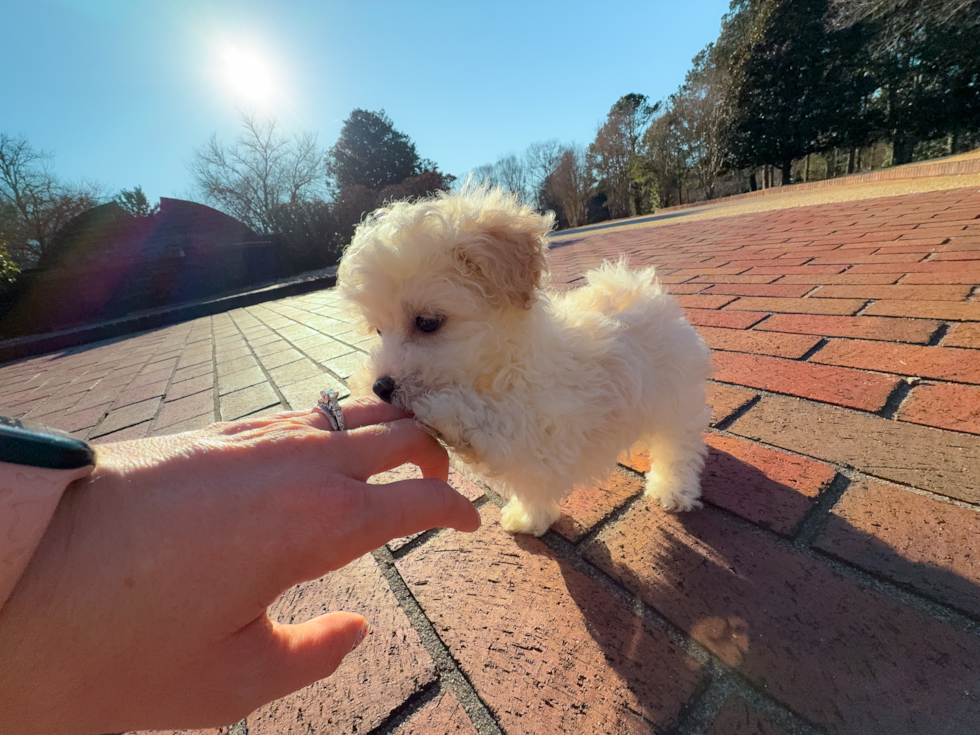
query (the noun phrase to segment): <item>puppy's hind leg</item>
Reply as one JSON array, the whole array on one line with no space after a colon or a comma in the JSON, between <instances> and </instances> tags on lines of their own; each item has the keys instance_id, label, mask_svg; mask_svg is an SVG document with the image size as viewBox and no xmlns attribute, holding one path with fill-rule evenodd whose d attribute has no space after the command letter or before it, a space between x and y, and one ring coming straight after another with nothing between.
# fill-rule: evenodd
<instances>
[{"instance_id":1,"label":"puppy's hind leg","mask_svg":"<svg viewBox=\"0 0 980 735\"><path fill-rule=\"evenodd\" d=\"M710 409L705 408L704 413L685 426L675 426L671 432L660 432L644 439L650 453L651 467L646 476L645 496L657 499L667 511L687 511L700 508L700 476L708 450L703 441L703 432L707 425L710 415Z\"/></svg>"}]
</instances>

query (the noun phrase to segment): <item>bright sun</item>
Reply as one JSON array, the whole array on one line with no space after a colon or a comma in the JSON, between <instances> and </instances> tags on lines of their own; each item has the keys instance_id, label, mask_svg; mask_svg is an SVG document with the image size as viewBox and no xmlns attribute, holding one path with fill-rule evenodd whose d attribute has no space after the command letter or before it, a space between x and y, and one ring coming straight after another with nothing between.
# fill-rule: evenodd
<instances>
[{"instance_id":1,"label":"bright sun","mask_svg":"<svg viewBox=\"0 0 980 735\"><path fill-rule=\"evenodd\" d=\"M223 82L234 96L237 102L260 107L265 107L271 104L277 88L271 65L266 57L254 49L229 44L221 50L221 75Z\"/></svg>"}]
</instances>

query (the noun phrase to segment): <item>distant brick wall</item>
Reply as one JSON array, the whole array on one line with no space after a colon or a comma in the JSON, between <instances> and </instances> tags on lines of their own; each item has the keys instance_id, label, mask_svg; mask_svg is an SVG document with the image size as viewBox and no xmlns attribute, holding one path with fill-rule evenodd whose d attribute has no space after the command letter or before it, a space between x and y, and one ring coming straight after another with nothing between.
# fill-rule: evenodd
<instances>
[{"instance_id":1,"label":"distant brick wall","mask_svg":"<svg viewBox=\"0 0 980 735\"><path fill-rule=\"evenodd\" d=\"M281 275L275 239L259 236L242 224L217 211L195 203L163 199L160 213L144 220L131 220L112 203L88 212L72 225L37 269L23 273L13 298L0 313L0 338L42 333L115 319L144 310L212 297L272 281Z\"/></svg>"}]
</instances>

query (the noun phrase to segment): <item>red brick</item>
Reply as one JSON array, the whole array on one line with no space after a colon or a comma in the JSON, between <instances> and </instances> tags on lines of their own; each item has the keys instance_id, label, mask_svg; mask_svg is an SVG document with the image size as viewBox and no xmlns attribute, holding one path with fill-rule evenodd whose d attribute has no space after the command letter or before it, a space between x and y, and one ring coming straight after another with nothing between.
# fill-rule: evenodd
<instances>
[{"instance_id":1,"label":"red brick","mask_svg":"<svg viewBox=\"0 0 980 735\"><path fill-rule=\"evenodd\" d=\"M753 268L745 272L748 275L795 275L838 274L846 270L846 266L828 265L815 265L811 266L803 265L805 266L787 267L763 267Z\"/></svg>"},{"instance_id":2,"label":"red brick","mask_svg":"<svg viewBox=\"0 0 980 735\"><path fill-rule=\"evenodd\" d=\"M62 411L44 414L31 414L30 419L46 426L60 429L69 432L75 432L95 426L110 409L110 404L104 404L69 413Z\"/></svg>"},{"instance_id":3,"label":"red brick","mask_svg":"<svg viewBox=\"0 0 980 735\"><path fill-rule=\"evenodd\" d=\"M704 275L695 277L693 282L698 283L729 284L766 284L771 283L776 280L777 276L764 276L756 275L752 276L744 275L737 275L715 276Z\"/></svg>"},{"instance_id":4,"label":"red brick","mask_svg":"<svg viewBox=\"0 0 980 735\"><path fill-rule=\"evenodd\" d=\"M738 330L707 327L699 327L697 331L712 350L722 350L761 354L790 358L800 358L820 342L820 337L766 332L758 332L754 330Z\"/></svg>"},{"instance_id":5,"label":"red brick","mask_svg":"<svg viewBox=\"0 0 980 735\"><path fill-rule=\"evenodd\" d=\"M980 266L968 265L956 262L944 262L929 261L916 263L895 263L861 264L852 266L849 270L850 273L952 273L967 270L972 274L980 273Z\"/></svg>"},{"instance_id":6,"label":"red brick","mask_svg":"<svg viewBox=\"0 0 980 735\"><path fill-rule=\"evenodd\" d=\"M841 253L839 256L817 258L810 262L814 265L824 265L839 264L843 265L889 263L915 263L920 261L925 257L926 253L890 253L870 255L858 255L851 253Z\"/></svg>"},{"instance_id":7,"label":"red brick","mask_svg":"<svg viewBox=\"0 0 980 735\"><path fill-rule=\"evenodd\" d=\"M207 373L198 377L176 383L171 383L167 390L165 401L171 401L175 400L204 391L210 391L213 386L213 374Z\"/></svg>"},{"instance_id":8,"label":"red brick","mask_svg":"<svg viewBox=\"0 0 980 735\"><path fill-rule=\"evenodd\" d=\"M741 310L792 313L846 315L853 315L866 304L866 300L860 299L786 298L743 297L727 306L725 310Z\"/></svg>"},{"instance_id":9,"label":"red brick","mask_svg":"<svg viewBox=\"0 0 980 735\"><path fill-rule=\"evenodd\" d=\"M269 609L269 618L281 623L300 623L331 611L344 610L363 615L371 625L371 632L360 646L348 656L332 676L265 706L247 717L248 735L285 735L289 733L341 733L368 732L378 727L407 699L435 680L435 669L414 628L400 608L387 582L370 556L365 556L343 568L320 579L295 586L286 591Z\"/></svg>"},{"instance_id":10,"label":"red brick","mask_svg":"<svg viewBox=\"0 0 980 735\"><path fill-rule=\"evenodd\" d=\"M931 260L936 261L971 261L980 260L980 252L974 251L968 251L966 252L944 252L936 253Z\"/></svg>"},{"instance_id":11,"label":"red brick","mask_svg":"<svg viewBox=\"0 0 980 735\"><path fill-rule=\"evenodd\" d=\"M914 388L909 396L902 404L896 416L900 420L956 431L980 434L980 387L949 384L925 384Z\"/></svg>"},{"instance_id":12,"label":"red brick","mask_svg":"<svg viewBox=\"0 0 980 735\"><path fill-rule=\"evenodd\" d=\"M685 316L692 325L699 326L722 327L738 329L743 329L751 326L768 315L763 312L723 312L705 309L685 309Z\"/></svg>"},{"instance_id":13,"label":"red brick","mask_svg":"<svg viewBox=\"0 0 980 735\"><path fill-rule=\"evenodd\" d=\"M785 256L778 258L773 258L757 260L749 260L735 261L728 263L728 267L733 268L751 268L774 267L781 268L786 266L791 267L801 266L810 260L809 256L801 257L794 255Z\"/></svg>"},{"instance_id":14,"label":"red brick","mask_svg":"<svg viewBox=\"0 0 980 735\"><path fill-rule=\"evenodd\" d=\"M709 383L706 387L706 396L708 404L712 407L711 425L715 426L728 418L748 403L756 396L755 392L713 383Z\"/></svg>"},{"instance_id":15,"label":"red brick","mask_svg":"<svg viewBox=\"0 0 980 735\"><path fill-rule=\"evenodd\" d=\"M810 358L811 362L859 368L904 375L935 378L960 382L980 383L980 352L972 356L962 350L940 347L918 346L854 340L831 340L826 346Z\"/></svg>"},{"instance_id":16,"label":"red brick","mask_svg":"<svg viewBox=\"0 0 980 735\"><path fill-rule=\"evenodd\" d=\"M718 381L762 389L870 411L878 410L883 407L888 397L900 381L896 378L843 368L825 366L761 356L733 353L715 352L712 359L716 368L713 378Z\"/></svg>"},{"instance_id":17,"label":"red brick","mask_svg":"<svg viewBox=\"0 0 980 735\"><path fill-rule=\"evenodd\" d=\"M169 402L165 403L153 422L153 431L158 430L202 416L207 417L205 422L210 423L214 420L214 398L211 391L195 394Z\"/></svg>"},{"instance_id":18,"label":"red brick","mask_svg":"<svg viewBox=\"0 0 980 735\"><path fill-rule=\"evenodd\" d=\"M699 664L589 578L576 571L536 538L506 534L499 526L499 509L489 504L482 507L483 527L471 536L443 533L395 563L410 589L452 655L506 733L645 733L674 726L681 708L699 684Z\"/></svg>"},{"instance_id":19,"label":"red brick","mask_svg":"<svg viewBox=\"0 0 980 735\"><path fill-rule=\"evenodd\" d=\"M722 296L690 295L686 296L683 295L674 297L682 307L688 308L711 309L718 309L734 300L733 296Z\"/></svg>"},{"instance_id":20,"label":"red brick","mask_svg":"<svg viewBox=\"0 0 980 735\"><path fill-rule=\"evenodd\" d=\"M561 517L553 524L552 529L573 542L578 540L589 532L601 521L635 495L643 491L643 482L634 476L613 472L607 479L600 483L576 486L571 494L560 502Z\"/></svg>"},{"instance_id":21,"label":"red brick","mask_svg":"<svg viewBox=\"0 0 980 735\"><path fill-rule=\"evenodd\" d=\"M762 713L754 708L739 697L731 696L726 701L709 728L705 731L705 735L789 735L789 733Z\"/></svg>"},{"instance_id":22,"label":"red brick","mask_svg":"<svg viewBox=\"0 0 980 735\"><path fill-rule=\"evenodd\" d=\"M927 343L940 325L938 321L871 317L854 317L823 315L774 314L753 328L757 330L858 338L877 340Z\"/></svg>"},{"instance_id":23,"label":"red brick","mask_svg":"<svg viewBox=\"0 0 980 735\"><path fill-rule=\"evenodd\" d=\"M148 435L151 422L149 420L109 434L102 435L90 442L93 444L103 444L141 439Z\"/></svg>"},{"instance_id":24,"label":"red brick","mask_svg":"<svg viewBox=\"0 0 980 735\"><path fill-rule=\"evenodd\" d=\"M717 276L738 275L747 269L744 268L689 268L678 270L670 275L678 277L682 276L686 277L703 276Z\"/></svg>"},{"instance_id":25,"label":"red brick","mask_svg":"<svg viewBox=\"0 0 980 735\"><path fill-rule=\"evenodd\" d=\"M797 297L801 297L814 288L810 285L776 284L763 285L743 284L735 284L731 285L713 285L704 293L711 294L718 294L750 296Z\"/></svg>"},{"instance_id":26,"label":"red brick","mask_svg":"<svg viewBox=\"0 0 980 735\"><path fill-rule=\"evenodd\" d=\"M980 321L980 302L917 301L882 300L874 302L865 310L864 314L879 316L897 316L919 318L930 318L957 321Z\"/></svg>"},{"instance_id":27,"label":"red brick","mask_svg":"<svg viewBox=\"0 0 980 735\"><path fill-rule=\"evenodd\" d=\"M851 466L867 474L973 503L980 503L980 438L885 419L824 405L767 395L731 425L728 432L829 462Z\"/></svg>"},{"instance_id":28,"label":"red brick","mask_svg":"<svg viewBox=\"0 0 980 735\"><path fill-rule=\"evenodd\" d=\"M709 454L702 476L702 492L705 500L780 534L789 535L812 505L812 501L830 484L837 472L831 467L735 438L713 433L706 438Z\"/></svg>"},{"instance_id":29,"label":"red brick","mask_svg":"<svg viewBox=\"0 0 980 735\"><path fill-rule=\"evenodd\" d=\"M973 285L980 281L980 275L975 272L967 272L963 273L951 272L946 272L942 273L912 273L902 276L901 285L926 284L938 284L942 285L953 284L966 284Z\"/></svg>"},{"instance_id":30,"label":"red brick","mask_svg":"<svg viewBox=\"0 0 980 735\"><path fill-rule=\"evenodd\" d=\"M689 295L698 294L702 292L707 288L707 284L687 283L681 283L683 284L669 285L666 290L671 294L676 296L683 295Z\"/></svg>"},{"instance_id":31,"label":"red brick","mask_svg":"<svg viewBox=\"0 0 980 735\"><path fill-rule=\"evenodd\" d=\"M946 347L959 347L980 349L980 324L974 323L960 323L952 326L946 336L942 341L942 345Z\"/></svg>"},{"instance_id":32,"label":"red brick","mask_svg":"<svg viewBox=\"0 0 980 735\"><path fill-rule=\"evenodd\" d=\"M980 618L980 596L976 593L980 585L980 512L939 501L929 497L874 481L859 481L852 485L834 507L825 527L814 543L816 547L836 557L963 610Z\"/></svg>"},{"instance_id":33,"label":"red brick","mask_svg":"<svg viewBox=\"0 0 980 735\"><path fill-rule=\"evenodd\" d=\"M980 674L980 640L837 574L828 567L713 510L669 515L641 501L587 545L585 556L766 693L831 734L882 733L971 732L980 716L976 687Z\"/></svg>"},{"instance_id":34,"label":"red brick","mask_svg":"<svg viewBox=\"0 0 980 735\"><path fill-rule=\"evenodd\" d=\"M114 408L120 408L124 406L153 398L165 396L164 395L170 380L165 379L141 385L134 385L129 387L124 391L119 393L114 403Z\"/></svg>"},{"instance_id":35,"label":"red brick","mask_svg":"<svg viewBox=\"0 0 980 735\"><path fill-rule=\"evenodd\" d=\"M93 438L104 434L111 433L145 421L154 417L161 403L161 398L152 398L152 399L129 405L122 408L112 410L98 427L89 435Z\"/></svg>"},{"instance_id":36,"label":"red brick","mask_svg":"<svg viewBox=\"0 0 980 735\"><path fill-rule=\"evenodd\" d=\"M392 735L478 735L478 732L455 696L449 691L445 690L395 730Z\"/></svg>"},{"instance_id":37,"label":"red brick","mask_svg":"<svg viewBox=\"0 0 980 735\"><path fill-rule=\"evenodd\" d=\"M967 285L957 286L899 285L887 286L836 286L832 285L820 287L812 296L822 298L849 298L911 300L962 301L969 295L972 287Z\"/></svg>"}]
</instances>

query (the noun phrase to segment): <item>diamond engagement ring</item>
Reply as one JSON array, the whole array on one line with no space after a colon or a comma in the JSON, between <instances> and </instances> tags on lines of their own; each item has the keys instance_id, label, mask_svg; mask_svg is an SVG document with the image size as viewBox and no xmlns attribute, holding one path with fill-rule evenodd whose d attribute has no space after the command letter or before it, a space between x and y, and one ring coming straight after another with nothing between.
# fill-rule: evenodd
<instances>
[{"instance_id":1,"label":"diamond engagement ring","mask_svg":"<svg viewBox=\"0 0 980 735\"><path fill-rule=\"evenodd\" d=\"M345 431L345 423L343 415L338 399L338 393L335 389L320 390L320 399L316 405L316 409L320 410L329 420L333 431Z\"/></svg>"}]
</instances>

